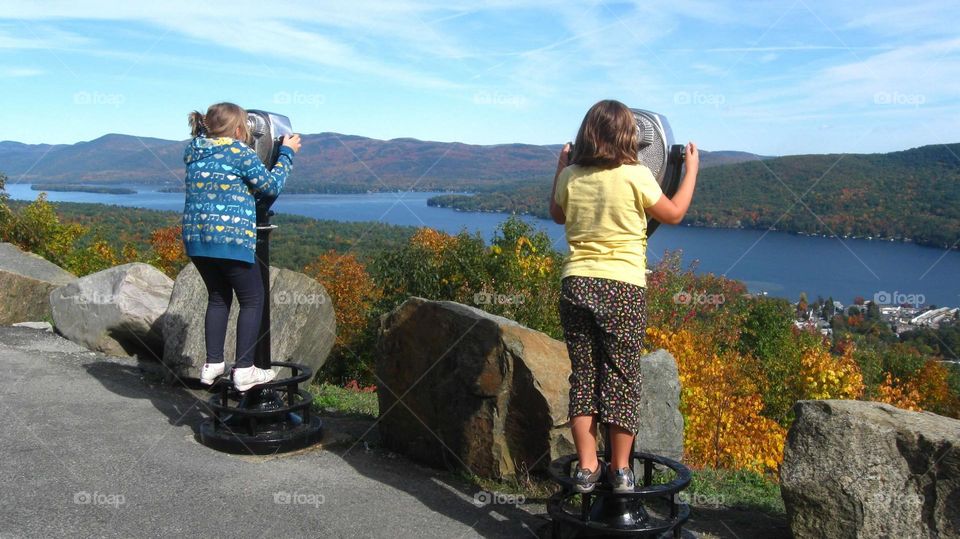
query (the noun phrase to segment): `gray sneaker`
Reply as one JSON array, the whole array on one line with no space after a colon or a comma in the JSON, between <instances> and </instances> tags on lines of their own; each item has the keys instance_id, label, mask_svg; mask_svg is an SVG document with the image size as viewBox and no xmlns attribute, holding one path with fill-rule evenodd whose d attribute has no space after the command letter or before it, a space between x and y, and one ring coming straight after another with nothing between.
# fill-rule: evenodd
<instances>
[{"instance_id":1,"label":"gray sneaker","mask_svg":"<svg viewBox=\"0 0 960 539\"><path fill-rule=\"evenodd\" d=\"M635 488L635 478L633 470L628 467L614 470L610 477L611 486L613 491L617 493L626 493L633 492Z\"/></svg>"},{"instance_id":2,"label":"gray sneaker","mask_svg":"<svg viewBox=\"0 0 960 539\"><path fill-rule=\"evenodd\" d=\"M597 469L594 471L577 466L573 479L575 483L574 488L576 492L583 493L589 493L593 491L598 481L600 480L604 466L602 461L598 461Z\"/></svg>"}]
</instances>

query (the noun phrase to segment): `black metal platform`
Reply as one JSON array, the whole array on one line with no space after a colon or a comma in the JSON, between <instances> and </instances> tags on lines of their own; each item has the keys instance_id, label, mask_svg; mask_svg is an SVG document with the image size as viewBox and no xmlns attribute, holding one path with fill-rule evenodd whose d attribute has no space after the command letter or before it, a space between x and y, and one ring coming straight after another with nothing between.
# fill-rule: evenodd
<instances>
[{"instance_id":1,"label":"black metal platform","mask_svg":"<svg viewBox=\"0 0 960 539\"><path fill-rule=\"evenodd\" d=\"M687 536L684 532L683 525L691 515L689 505L678 500L678 493L688 487L691 480L690 470L682 464L669 458L646 453L634 452L630 461L638 479L634 492L616 493L604 482L598 482L592 493L582 494L575 492L572 469L578 455L568 455L552 461L548 469L551 479L561 485L561 491L548 499L547 508L553 522L552 537L672 537L676 539ZM675 476L670 482L654 484L654 470L658 465L673 471ZM603 454L598 453L598 457L603 458ZM636 473L642 467L642 473Z\"/></svg>"},{"instance_id":2,"label":"black metal platform","mask_svg":"<svg viewBox=\"0 0 960 539\"><path fill-rule=\"evenodd\" d=\"M323 427L321 419L312 413L313 394L300 388L299 384L310 380L312 373L310 369L299 364L286 362L273 362L272 366L289 368L293 374L289 377L259 385L243 393L237 392L229 379L225 376L218 381L218 393L209 398L209 406L213 415L201 422L199 435L201 443L219 451L242 454L273 454L305 448L320 441Z\"/></svg>"}]
</instances>

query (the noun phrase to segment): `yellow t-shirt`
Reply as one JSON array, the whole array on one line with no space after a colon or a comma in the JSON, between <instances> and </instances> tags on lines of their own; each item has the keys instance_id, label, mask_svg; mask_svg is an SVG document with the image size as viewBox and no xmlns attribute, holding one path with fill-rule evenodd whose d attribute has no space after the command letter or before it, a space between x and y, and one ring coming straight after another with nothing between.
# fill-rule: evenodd
<instances>
[{"instance_id":1,"label":"yellow t-shirt","mask_svg":"<svg viewBox=\"0 0 960 539\"><path fill-rule=\"evenodd\" d=\"M562 277L573 276L597 277L618 280L641 286L646 286L645 272L646 268L647 220L644 210L655 204L663 193L648 167L641 165L623 165L613 169L604 169L572 165L565 168L558 177L555 195L556 202L563 210L566 217L565 228L570 254L563 267Z\"/></svg>"}]
</instances>

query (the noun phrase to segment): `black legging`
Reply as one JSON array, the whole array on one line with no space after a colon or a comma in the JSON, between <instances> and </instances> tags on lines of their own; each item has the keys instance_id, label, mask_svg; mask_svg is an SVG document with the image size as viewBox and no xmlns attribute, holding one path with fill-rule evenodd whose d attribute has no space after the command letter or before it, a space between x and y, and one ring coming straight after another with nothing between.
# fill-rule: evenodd
<instances>
[{"instance_id":1,"label":"black legging","mask_svg":"<svg viewBox=\"0 0 960 539\"><path fill-rule=\"evenodd\" d=\"M206 363L219 363L224 361L224 346L230 309L235 290L240 307L237 323L235 368L251 367L254 363L254 354L259 332L264 298L263 286L257 264L227 259L200 257L193 257L192 260L206 286L208 294L208 301L205 319Z\"/></svg>"}]
</instances>

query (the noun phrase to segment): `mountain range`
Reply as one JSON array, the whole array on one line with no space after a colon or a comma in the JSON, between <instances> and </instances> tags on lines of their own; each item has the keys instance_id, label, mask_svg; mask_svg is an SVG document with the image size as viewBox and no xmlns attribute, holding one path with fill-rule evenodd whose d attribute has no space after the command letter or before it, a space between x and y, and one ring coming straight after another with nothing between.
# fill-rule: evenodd
<instances>
[{"instance_id":1,"label":"mountain range","mask_svg":"<svg viewBox=\"0 0 960 539\"><path fill-rule=\"evenodd\" d=\"M478 145L424 141L408 138L383 140L333 133L302 135L303 148L295 159L295 171L288 184L289 192L358 192L391 190L456 191L471 190L508 181L551 180L561 145L534 145L524 144ZM27 144L8 141L0 142L0 171L22 183L139 184L181 185L183 176L182 153L187 142L114 134L109 134L91 141L69 145ZM703 152L703 166L757 160L758 156L744 152L725 152Z\"/></svg>"},{"instance_id":2,"label":"mountain range","mask_svg":"<svg viewBox=\"0 0 960 539\"><path fill-rule=\"evenodd\" d=\"M953 249L960 241L960 144L940 144L881 154L825 154L770 157L735 151L702 152L702 169L694 201L684 223L696 226L785 230L806 234L894 239ZM294 171L285 191L304 193L340 193L407 190L471 193L443 195L432 198L429 204L468 211L503 211L548 217L547 202L560 145L503 144L485 146L409 139L382 140L332 133L303 135L303 149L295 158ZM147 184L182 190L182 155L186 142L112 134L94 140L70 145L25 144L11 141L0 142L0 172L19 182L37 186L58 184L113 185Z\"/></svg>"}]
</instances>

